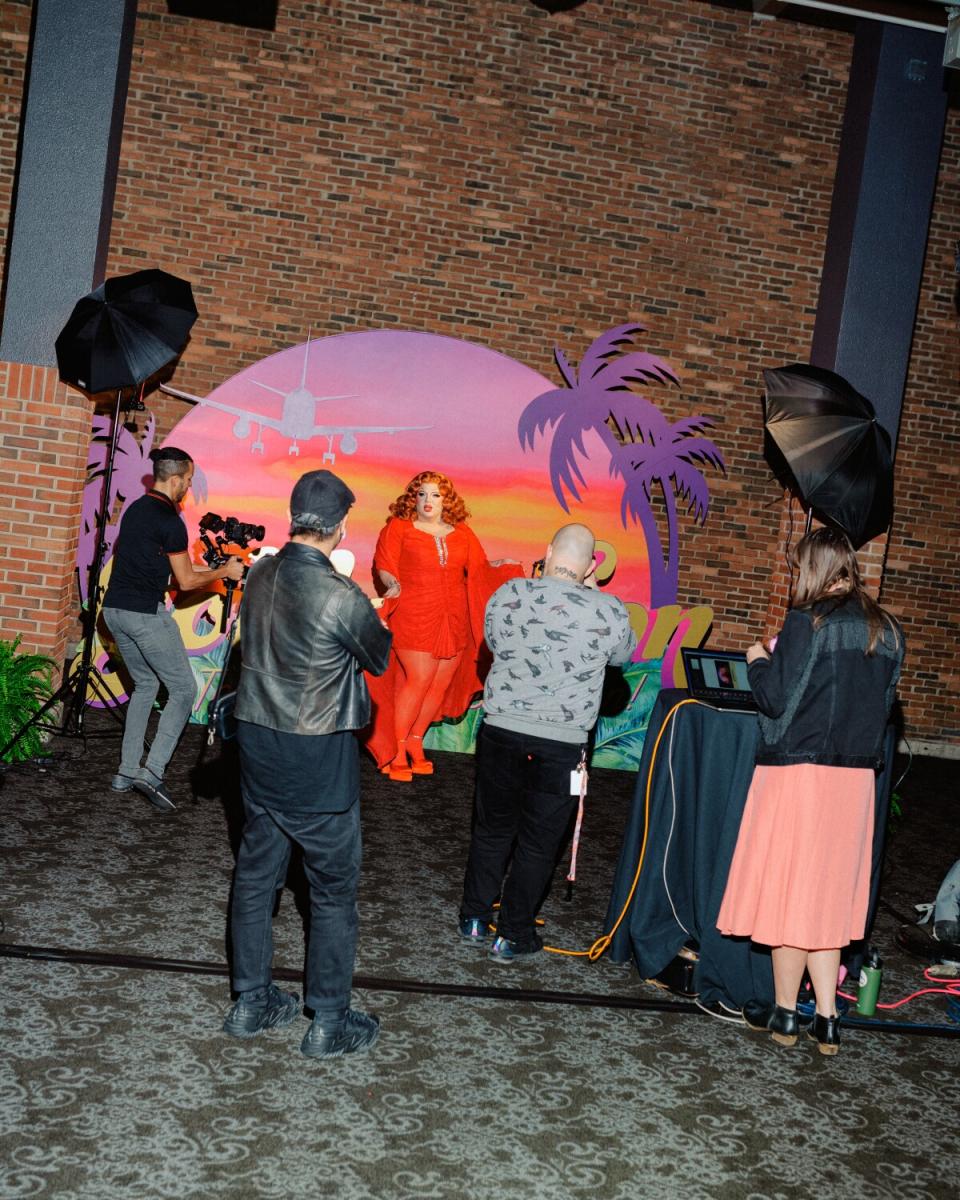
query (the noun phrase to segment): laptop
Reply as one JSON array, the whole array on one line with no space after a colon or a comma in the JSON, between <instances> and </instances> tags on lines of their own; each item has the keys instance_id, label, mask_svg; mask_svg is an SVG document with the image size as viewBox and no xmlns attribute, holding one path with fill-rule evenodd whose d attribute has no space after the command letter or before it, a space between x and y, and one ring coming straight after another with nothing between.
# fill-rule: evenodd
<instances>
[{"instance_id":1,"label":"laptop","mask_svg":"<svg viewBox=\"0 0 960 1200\"><path fill-rule=\"evenodd\" d=\"M756 704L749 686L745 653L682 647L681 654L690 697L718 707L746 711L756 711Z\"/></svg>"}]
</instances>

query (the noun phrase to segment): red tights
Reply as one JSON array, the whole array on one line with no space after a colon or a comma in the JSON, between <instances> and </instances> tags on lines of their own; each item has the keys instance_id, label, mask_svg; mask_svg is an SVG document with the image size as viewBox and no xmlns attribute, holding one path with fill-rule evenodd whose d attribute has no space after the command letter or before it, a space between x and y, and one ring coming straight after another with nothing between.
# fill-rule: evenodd
<instances>
[{"instance_id":1,"label":"red tights","mask_svg":"<svg viewBox=\"0 0 960 1200\"><path fill-rule=\"evenodd\" d=\"M398 745L398 751L393 761L394 765L407 765L406 741L416 739L413 756L415 760L423 759L422 748L419 741L439 712L442 700L460 665L461 653L450 659L436 659L429 652L410 650L394 649L402 670L402 680L398 685L394 700L395 734Z\"/></svg>"}]
</instances>

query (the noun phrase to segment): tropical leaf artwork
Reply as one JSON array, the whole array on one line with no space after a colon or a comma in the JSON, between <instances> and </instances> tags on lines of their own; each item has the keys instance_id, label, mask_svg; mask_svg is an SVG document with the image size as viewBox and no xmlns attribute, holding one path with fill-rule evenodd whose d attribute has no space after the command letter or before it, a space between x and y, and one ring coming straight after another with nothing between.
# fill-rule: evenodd
<instances>
[{"instance_id":1,"label":"tropical leaf artwork","mask_svg":"<svg viewBox=\"0 0 960 1200\"><path fill-rule=\"evenodd\" d=\"M424 738L424 748L445 751L473 754L475 750L476 739L483 716L482 704L478 698L467 710L466 714L458 720L445 720L430 726Z\"/></svg>"},{"instance_id":2,"label":"tropical leaf artwork","mask_svg":"<svg viewBox=\"0 0 960 1200\"><path fill-rule=\"evenodd\" d=\"M623 670L624 678L630 689L630 701L621 713L610 717L601 717L597 722L591 766L625 770L638 770L651 712L661 689L662 660L654 659L630 663Z\"/></svg>"},{"instance_id":3,"label":"tropical leaf artwork","mask_svg":"<svg viewBox=\"0 0 960 1200\"><path fill-rule=\"evenodd\" d=\"M109 495L106 499L108 518L104 533L105 550L103 558L104 564L111 558L121 518L127 507L144 493L143 477L153 473L149 457L155 433L155 420L151 413L146 423L143 436L140 440L123 425L119 432ZM112 417L98 413L94 418L93 429L88 455L87 476L83 494L81 529L76 562L82 606L87 606L90 571L95 557L97 520L103 496L103 484L111 438Z\"/></svg>"},{"instance_id":4,"label":"tropical leaf artwork","mask_svg":"<svg viewBox=\"0 0 960 1200\"><path fill-rule=\"evenodd\" d=\"M42 655L20 651L21 638L17 637L13 642L0 641L0 746L6 746L28 720L36 714L53 694L53 660ZM4 762L21 762L46 754L42 732L35 727L28 730L4 755Z\"/></svg>"},{"instance_id":5,"label":"tropical leaf artwork","mask_svg":"<svg viewBox=\"0 0 960 1200\"><path fill-rule=\"evenodd\" d=\"M631 521L642 526L650 562L651 607L658 608L676 602L679 560L678 499L698 523L704 523L709 507L709 488L700 468L707 465L725 470L721 451L703 433L714 423L710 417L696 416L671 424L651 400L634 389L651 384L680 384L674 369L662 359L635 347L635 339L647 330L640 324L627 324L613 328L592 342L576 372L558 347L554 354L565 386L536 396L519 416L518 435L522 448L532 449L538 436L550 436L549 471L554 494L564 511L569 512L569 500L581 500L580 489L587 486L580 464L588 459L584 438L591 431L599 436L610 456L610 473L624 482L620 519L625 529ZM653 501L662 498L667 530L665 554Z\"/></svg>"},{"instance_id":6,"label":"tropical leaf artwork","mask_svg":"<svg viewBox=\"0 0 960 1200\"><path fill-rule=\"evenodd\" d=\"M192 723L208 724L210 706L215 698L218 683L233 644L225 634L220 640L216 642L203 654L192 653L188 656L197 686L196 698L190 719Z\"/></svg>"}]
</instances>

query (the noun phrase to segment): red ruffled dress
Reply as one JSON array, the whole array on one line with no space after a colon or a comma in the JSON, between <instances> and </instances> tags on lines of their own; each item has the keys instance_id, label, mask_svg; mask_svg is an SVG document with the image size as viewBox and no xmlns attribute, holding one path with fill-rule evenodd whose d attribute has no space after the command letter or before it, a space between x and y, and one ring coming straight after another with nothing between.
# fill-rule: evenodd
<instances>
[{"instance_id":1,"label":"red ruffled dress","mask_svg":"<svg viewBox=\"0 0 960 1200\"><path fill-rule=\"evenodd\" d=\"M417 530L410 519L391 517L379 536L374 557L375 571L386 571L401 582L401 596L385 602L381 612L394 635L393 649L426 651L440 660L462 654L460 665L444 697L438 717L462 717L476 693L481 692L490 657L482 636L485 606L493 592L505 581L523 573L519 564L491 567L476 536L466 523L460 523L444 538ZM403 673L392 651L388 668L382 677L367 676L373 708L371 729L366 745L381 766L392 760L396 753L392 698Z\"/></svg>"}]
</instances>

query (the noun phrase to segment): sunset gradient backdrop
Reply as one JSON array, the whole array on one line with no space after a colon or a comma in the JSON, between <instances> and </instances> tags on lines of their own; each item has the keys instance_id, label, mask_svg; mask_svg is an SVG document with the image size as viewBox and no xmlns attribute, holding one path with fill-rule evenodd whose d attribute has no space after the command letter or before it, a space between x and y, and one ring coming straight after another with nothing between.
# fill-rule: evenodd
<instances>
[{"instance_id":1,"label":"sunset gradient backdrop","mask_svg":"<svg viewBox=\"0 0 960 1200\"><path fill-rule=\"evenodd\" d=\"M527 574L557 527L571 519L584 522L615 550L616 572L607 589L624 600L649 602L649 577L645 545L639 529L624 530L619 515L621 486L608 477L599 439L589 434L584 445L597 454L584 470L588 485L583 501L566 514L551 492L545 441L532 452L520 450L516 422L526 403L557 384L507 356L477 345L438 335L395 331L372 331L337 335L288 348L241 371L215 389L207 399L249 413L247 435L242 438L244 419L202 404L192 407L165 440L190 452L206 477L209 495L203 504L190 497L182 514L193 537L200 517L208 510L266 527L266 543L278 547L286 540L288 499L294 482L304 472L327 466L343 478L357 495L344 545L356 555L355 581L374 595L371 566L375 542L390 504L419 470L434 469L448 475L468 504L471 524L490 558L518 558ZM305 388L315 398L315 422L324 426L430 426L393 434L356 432L356 453L344 453L339 435L333 438L334 463L324 459L330 441L324 434L299 440L299 455L290 453L291 438L272 428L261 429L262 453L252 451L258 415L280 420L286 396L300 387L307 348Z\"/></svg>"}]
</instances>

